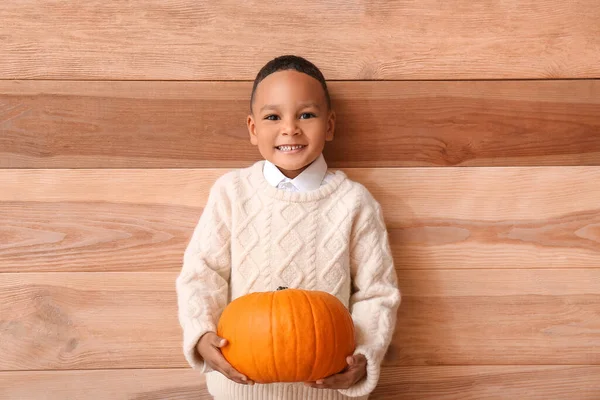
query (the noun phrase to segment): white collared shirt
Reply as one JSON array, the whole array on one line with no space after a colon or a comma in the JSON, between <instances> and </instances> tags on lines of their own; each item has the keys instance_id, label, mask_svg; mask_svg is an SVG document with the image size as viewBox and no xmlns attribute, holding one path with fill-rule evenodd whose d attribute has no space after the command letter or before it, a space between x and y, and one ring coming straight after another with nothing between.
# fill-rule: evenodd
<instances>
[{"instance_id":1,"label":"white collared shirt","mask_svg":"<svg viewBox=\"0 0 600 400\"><path fill-rule=\"evenodd\" d=\"M335 175L327 170L328 166L322 154L300 174L296 178L292 179L288 178L279 170L277 166L265 159L263 171L264 177L271 186L284 190L294 192L306 192L318 189L322 185L324 185Z\"/></svg>"}]
</instances>

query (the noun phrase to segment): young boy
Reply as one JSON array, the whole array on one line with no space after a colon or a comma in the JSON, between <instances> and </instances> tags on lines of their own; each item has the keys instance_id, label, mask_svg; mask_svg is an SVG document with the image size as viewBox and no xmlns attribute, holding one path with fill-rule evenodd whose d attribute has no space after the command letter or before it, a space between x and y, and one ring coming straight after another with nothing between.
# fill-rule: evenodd
<instances>
[{"instance_id":1,"label":"young boy","mask_svg":"<svg viewBox=\"0 0 600 400\"><path fill-rule=\"evenodd\" d=\"M264 159L247 168L234 170L220 177L211 189L207 204L185 252L182 270L177 280L179 315L184 334L184 353L190 365L205 372L209 391L218 400L338 400L352 398L366 399L378 382L381 363L393 334L400 297L386 229L380 206L364 186L349 179L342 171L328 172L322 153L325 142L333 139L335 120L325 80L318 68L304 58L283 55L271 61L262 68L255 79L247 122L251 143L257 146ZM350 311L355 325L357 349L347 360L349 366L340 373L317 382L297 383L254 384L227 363L219 350L228 343L215 334L219 316L229 301L251 292L274 291L279 286L325 291L335 295Z\"/></svg>"}]
</instances>

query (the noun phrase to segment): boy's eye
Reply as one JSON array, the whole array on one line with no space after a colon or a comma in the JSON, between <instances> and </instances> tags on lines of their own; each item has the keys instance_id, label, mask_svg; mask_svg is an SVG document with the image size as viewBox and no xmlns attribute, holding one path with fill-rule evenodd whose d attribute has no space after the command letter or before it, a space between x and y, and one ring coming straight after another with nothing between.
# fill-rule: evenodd
<instances>
[{"instance_id":1,"label":"boy's eye","mask_svg":"<svg viewBox=\"0 0 600 400\"><path fill-rule=\"evenodd\" d=\"M270 114L272 115L267 115L267 116L263 118L266 120L273 120L271 121L277 120L280 118L276 115Z\"/></svg>"},{"instance_id":2,"label":"boy's eye","mask_svg":"<svg viewBox=\"0 0 600 400\"><path fill-rule=\"evenodd\" d=\"M314 118L315 116L315 114L307 112L300 114L300 119L305 119Z\"/></svg>"}]
</instances>

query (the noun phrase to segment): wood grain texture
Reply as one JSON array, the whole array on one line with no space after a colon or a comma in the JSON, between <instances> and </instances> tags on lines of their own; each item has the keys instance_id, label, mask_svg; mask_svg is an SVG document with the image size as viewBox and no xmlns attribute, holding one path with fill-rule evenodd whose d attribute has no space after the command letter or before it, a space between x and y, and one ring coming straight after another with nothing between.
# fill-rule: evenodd
<instances>
[{"instance_id":1,"label":"wood grain texture","mask_svg":"<svg viewBox=\"0 0 600 400\"><path fill-rule=\"evenodd\" d=\"M435 271L399 270L399 283L404 295L394 339L384 362L386 366L415 365L512 365L577 364L600 365L598 334L600 330L600 269L573 269L567 270L538 270L516 269L507 273L501 270L443 270ZM0 353L0 370L39 370L129 368L170 368L187 366L181 351L181 332L178 324L174 283L177 273L0 273Z\"/></svg>"},{"instance_id":2,"label":"wood grain texture","mask_svg":"<svg viewBox=\"0 0 600 400\"><path fill-rule=\"evenodd\" d=\"M579 400L597 400L600 390L600 384L597 378L600 373L600 366L438 366L434 367L385 367L377 387L370 400L425 400L429 399L444 400L502 400L506 399L537 400L572 398ZM63 400L67 398L72 400L97 399L134 400L212 400L206 389L203 376L190 369L158 369L152 370L29 371L11 372L0 372L0 397L9 399Z\"/></svg>"},{"instance_id":3,"label":"wood grain texture","mask_svg":"<svg viewBox=\"0 0 600 400\"><path fill-rule=\"evenodd\" d=\"M0 272L65 271L178 271L183 260L183 253L203 209L181 206L107 203L99 202L0 202Z\"/></svg>"},{"instance_id":4,"label":"wood grain texture","mask_svg":"<svg viewBox=\"0 0 600 400\"><path fill-rule=\"evenodd\" d=\"M595 209L600 191L600 167L580 167L450 168L414 168L408 169L368 168L342 169L350 179L363 183L381 204L387 219L396 219L400 216L406 217L402 202L416 215L429 218L439 218L444 217L485 221L497 221L500 214L503 220L526 218L553 218L569 213L575 213ZM230 171L229 169L188 169L38 170L0 170L0 181L3 189L0 193L0 201L39 201L114 202L126 204L164 204L194 207L202 207L206 202L210 188L217 178ZM448 203L455 203L453 208L442 203L441 199Z\"/></svg>"},{"instance_id":5,"label":"wood grain texture","mask_svg":"<svg viewBox=\"0 0 600 400\"><path fill-rule=\"evenodd\" d=\"M600 396L600 384L597 378L600 371L599 366L436 366L432 367L404 367L384 368L379 385L370 399L390 400L504 400L508 399L531 400L562 399L595 400Z\"/></svg>"},{"instance_id":6,"label":"wood grain texture","mask_svg":"<svg viewBox=\"0 0 600 400\"><path fill-rule=\"evenodd\" d=\"M46 0L27 2L8 0L0 4L0 46L0 78L5 79L32 79L251 80L264 63L275 56L292 52L309 58L320 67L328 79L489 79L530 78L592 78L600 76L600 13L595 0L574 0L567 2L557 0L483 3L474 7L469 0L443 1L439 0L391 2L320 2L315 0L285 3L270 1L242 4L236 1L200 2L190 0L150 1L88 1L84 5Z\"/></svg>"},{"instance_id":7,"label":"wood grain texture","mask_svg":"<svg viewBox=\"0 0 600 400\"><path fill-rule=\"evenodd\" d=\"M131 274L109 273L77 273L71 274L43 273L39 274L19 273L0 274L0 313L2 320L0 324L0 351L3 355L0 370L55 369L153 368L180 367L185 365L181 348L182 339L177 319L177 308L175 294L175 273L137 273Z\"/></svg>"},{"instance_id":8,"label":"wood grain texture","mask_svg":"<svg viewBox=\"0 0 600 400\"><path fill-rule=\"evenodd\" d=\"M330 86L338 118L336 139L325 147L325 155L330 167L590 165L600 165L600 80L576 81L331 82ZM251 88L250 82L113 82L0 81L0 168L240 167L260 158L257 149L249 143L245 122Z\"/></svg>"},{"instance_id":9,"label":"wood grain texture","mask_svg":"<svg viewBox=\"0 0 600 400\"><path fill-rule=\"evenodd\" d=\"M184 369L158 369L150 370L146 369L90 370L58 371L34 371L0 372L0 398L6 399L69 400L109 399L114 400L213 400L206 388L204 375L189 368Z\"/></svg>"},{"instance_id":10,"label":"wood grain texture","mask_svg":"<svg viewBox=\"0 0 600 400\"><path fill-rule=\"evenodd\" d=\"M398 270L399 283L404 299L398 315L398 324L391 347L386 357L386 363L392 365L472 365L519 364L524 365L547 364L600 364L600 313L597 308L600 297L600 269L539 270L523 269L505 271L497 270Z\"/></svg>"},{"instance_id":11,"label":"wood grain texture","mask_svg":"<svg viewBox=\"0 0 600 400\"><path fill-rule=\"evenodd\" d=\"M600 167L521 167L517 168L467 168L345 169L351 178L365 184L382 205L397 269L560 268L596 268L600 254L600 184ZM0 170L0 272L28 271L179 271L183 252L206 202L209 190L215 179L227 171L222 169L184 170Z\"/></svg>"}]
</instances>

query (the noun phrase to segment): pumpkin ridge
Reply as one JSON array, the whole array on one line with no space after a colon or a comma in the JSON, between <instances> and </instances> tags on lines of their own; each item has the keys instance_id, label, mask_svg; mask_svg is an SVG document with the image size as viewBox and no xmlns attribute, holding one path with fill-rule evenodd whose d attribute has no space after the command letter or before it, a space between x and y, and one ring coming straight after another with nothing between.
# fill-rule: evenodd
<instances>
[{"instance_id":1,"label":"pumpkin ridge","mask_svg":"<svg viewBox=\"0 0 600 400\"><path fill-rule=\"evenodd\" d=\"M275 325L273 320L275 315L274 311L275 299L275 294L271 292L271 305L270 309L271 313L271 322L270 333L271 343L272 363L274 367L276 381L279 381L279 374L276 355L277 353L275 350L275 341L274 339L275 335L274 331Z\"/></svg>"},{"instance_id":2,"label":"pumpkin ridge","mask_svg":"<svg viewBox=\"0 0 600 400\"><path fill-rule=\"evenodd\" d=\"M313 320L313 328L312 332L314 336L315 350L318 349L318 340L317 342L318 337L316 331L316 323L314 309L310 300L310 297L304 292L302 292L302 293L306 299L311 309L311 312ZM310 378L311 381L317 379L311 379L314 378L314 377L316 366L315 366L317 359L316 351L313 351L313 359Z\"/></svg>"},{"instance_id":3,"label":"pumpkin ridge","mask_svg":"<svg viewBox=\"0 0 600 400\"><path fill-rule=\"evenodd\" d=\"M327 311L327 313L329 316L330 327L333 333L333 340L334 346L338 346L337 336L336 331L336 321L334 316L333 316L328 303L323 299L323 296L318 296L319 300ZM332 355L329 359L329 363L327 371L333 371L333 366L335 366L335 357ZM337 353L335 352L337 347L333 349L333 354ZM331 374L333 374L340 371L336 371Z\"/></svg>"},{"instance_id":4,"label":"pumpkin ridge","mask_svg":"<svg viewBox=\"0 0 600 400\"><path fill-rule=\"evenodd\" d=\"M295 344L294 348L298 348L299 344L298 335L296 328L295 316L294 307L294 299L290 299L290 296L287 296L288 301L291 313L292 329L294 333L295 339ZM298 381L298 352L296 351L294 355L294 381Z\"/></svg>"},{"instance_id":5,"label":"pumpkin ridge","mask_svg":"<svg viewBox=\"0 0 600 400\"><path fill-rule=\"evenodd\" d=\"M254 365L254 373L262 378L264 376L262 372L259 371L259 364L255 358L254 349L255 346L249 346L251 354L251 358ZM254 296L254 303L251 303L253 307L256 307L259 298L256 296Z\"/></svg>"}]
</instances>

